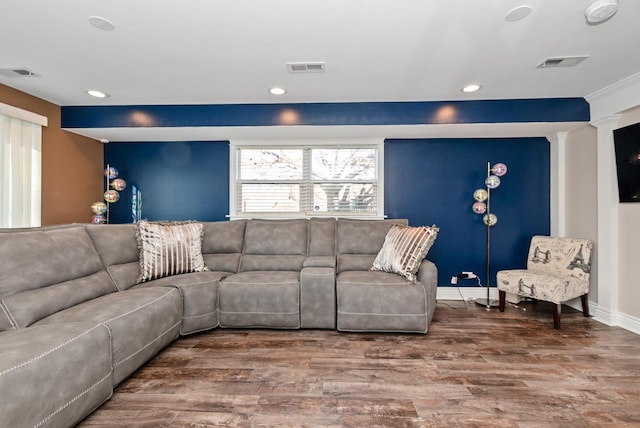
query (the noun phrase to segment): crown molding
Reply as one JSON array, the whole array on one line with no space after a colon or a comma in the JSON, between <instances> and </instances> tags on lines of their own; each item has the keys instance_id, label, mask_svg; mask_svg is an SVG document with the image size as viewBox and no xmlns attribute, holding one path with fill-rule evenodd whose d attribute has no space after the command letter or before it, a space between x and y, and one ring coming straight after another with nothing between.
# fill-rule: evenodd
<instances>
[{"instance_id":1,"label":"crown molding","mask_svg":"<svg viewBox=\"0 0 640 428\"><path fill-rule=\"evenodd\" d=\"M615 115L640 105L640 71L606 87L587 95L584 99L590 104L591 122L596 122L607 117Z\"/></svg>"}]
</instances>

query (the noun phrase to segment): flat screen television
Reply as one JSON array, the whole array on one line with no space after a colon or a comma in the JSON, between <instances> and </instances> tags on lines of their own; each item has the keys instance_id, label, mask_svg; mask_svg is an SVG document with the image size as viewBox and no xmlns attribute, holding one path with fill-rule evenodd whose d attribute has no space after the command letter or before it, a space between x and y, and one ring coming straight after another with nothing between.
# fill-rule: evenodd
<instances>
[{"instance_id":1,"label":"flat screen television","mask_svg":"<svg viewBox=\"0 0 640 428\"><path fill-rule=\"evenodd\" d=\"M640 123L635 124L614 130L614 140L616 159L617 175L619 198L619 202L640 202Z\"/></svg>"}]
</instances>

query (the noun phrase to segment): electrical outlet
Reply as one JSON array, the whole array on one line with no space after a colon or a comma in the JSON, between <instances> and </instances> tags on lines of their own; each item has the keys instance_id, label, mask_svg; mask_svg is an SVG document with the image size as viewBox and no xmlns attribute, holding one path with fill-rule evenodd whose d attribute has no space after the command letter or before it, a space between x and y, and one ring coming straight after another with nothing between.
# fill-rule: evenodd
<instances>
[{"instance_id":1,"label":"electrical outlet","mask_svg":"<svg viewBox=\"0 0 640 428\"><path fill-rule=\"evenodd\" d=\"M462 279L473 279L478 277L472 272L468 271L463 271L457 276Z\"/></svg>"},{"instance_id":2,"label":"electrical outlet","mask_svg":"<svg viewBox=\"0 0 640 428\"><path fill-rule=\"evenodd\" d=\"M458 280L458 277L456 276L452 276L451 279L451 283L452 285L456 285Z\"/></svg>"}]
</instances>

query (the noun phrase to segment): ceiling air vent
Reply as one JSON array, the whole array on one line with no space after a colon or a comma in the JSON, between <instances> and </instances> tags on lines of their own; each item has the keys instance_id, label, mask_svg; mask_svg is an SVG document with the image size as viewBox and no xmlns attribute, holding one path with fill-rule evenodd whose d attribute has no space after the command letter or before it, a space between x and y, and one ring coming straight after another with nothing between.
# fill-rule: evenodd
<instances>
[{"instance_id":1,"label":"ceiling air vent","mask_svg":"<svg viewBox=\"0 0 640 428\"><path fill-rule=\"evenodd\" d=\"M289 72L294 73L310 73L325 72L325 62L288 62L287 65Z\"/></svg>"},{"instance_id":2,"label":"ceiling air vent","mask_svg":"<svg viewBox=\"0 0 640 428\"><path fill-rule=\"evenodd\" d=\"M547 58L537 65L537 68L548 68L569 67L573 67L577 65L589 57L585 55L583 56L559 57L553 57Z\"/></svg>"},{"instance_id":3,"label":"ceiling air vent","mask_svg":"<svg viewBox=\"0 0 640 428\"><path fill-rule=\"evenodd\" d=\"M26 68L0 68L0 75L11 78L18 77L26 77L39 76Z\"/></svg>"}]
</instances>

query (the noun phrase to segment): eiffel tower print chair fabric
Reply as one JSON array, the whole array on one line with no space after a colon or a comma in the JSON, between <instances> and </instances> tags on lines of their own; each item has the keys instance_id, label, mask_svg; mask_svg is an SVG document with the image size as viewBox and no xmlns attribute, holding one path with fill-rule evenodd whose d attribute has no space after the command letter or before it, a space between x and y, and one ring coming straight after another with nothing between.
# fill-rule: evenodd
<instances>
[{"instance_id":1,"label":"eiffel tower print chair fabric","mask_svg":"<svg viewBox=\"0 0 640 428\"><path fill-rule=\"evenodd\" d=\"M583 316L588 316L588 298L593 242L585 239L567 238L544 236L533 236L530 244L526 269L505 270L497 272L497 286L499 291L500 305L500 310L504 311L506 293L511 293L528 298L556 303L554 314L554 326L560 329L560 322L561 304L578 297L582 297Z\"/></svg>"}]
</instances>

